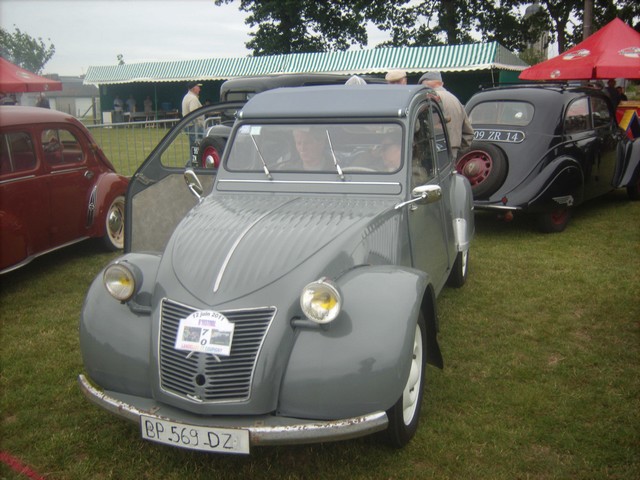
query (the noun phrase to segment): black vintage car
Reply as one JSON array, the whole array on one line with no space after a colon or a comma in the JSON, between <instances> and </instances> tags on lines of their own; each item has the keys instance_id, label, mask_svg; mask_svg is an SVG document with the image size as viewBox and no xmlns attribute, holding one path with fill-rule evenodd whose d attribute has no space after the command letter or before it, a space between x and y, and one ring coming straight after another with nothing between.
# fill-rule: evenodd
<instances>
[{"instance_id":1,"label":"black vintage car","mask_svg":"<svg viewBox=\"0 0 640 480\"><path fill-rule=\"evenodd\" d=\"M618 126L608 97L594 88L544 84L527 84L487 89L474 95L465 106L475 131L474 141L471 147L457 162L457 170L468 178L472 186L475 208L498 211L506 220L512 219L515 212L522 211L536 215L540 230L544 232L561 232L566 226L573 207L587 200L604 194L614 189L626 187L631 199L639 199L640 181L640 139L631 141Z\"/></svg>"}]
</instances>

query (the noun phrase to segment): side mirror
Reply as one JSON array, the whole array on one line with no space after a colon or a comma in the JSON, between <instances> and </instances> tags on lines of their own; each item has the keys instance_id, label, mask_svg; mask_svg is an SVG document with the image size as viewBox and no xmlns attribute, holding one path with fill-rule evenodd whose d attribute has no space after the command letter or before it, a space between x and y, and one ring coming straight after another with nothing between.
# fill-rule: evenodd
<instances>
[{"instance_id":1,"label":"side mirror","mask_svg":"<svg viewBox=\"0 0 640 480\"><path fill-rule=\"evenodd\" d=\"M424 205L440 201L442 197L442 188L438 185L422 185L415 187L412 191L412 199L398 204L393 208L398 209L408 205L412 205L412 209L418 208L414 205Z\"/></svg>"},{"instance_id":2,"label":"side mirror","mask_svg":"<svg viewBox=\"0 0 640 480\"><path fill-rule=\"evenodd\" d=\"M199 179L195 173L192 168L187 168L184 173L184 178L188 188L198 199L198 200L202 200L202 196L204 191L203 187Z\"/></svg>"}]
</instances>

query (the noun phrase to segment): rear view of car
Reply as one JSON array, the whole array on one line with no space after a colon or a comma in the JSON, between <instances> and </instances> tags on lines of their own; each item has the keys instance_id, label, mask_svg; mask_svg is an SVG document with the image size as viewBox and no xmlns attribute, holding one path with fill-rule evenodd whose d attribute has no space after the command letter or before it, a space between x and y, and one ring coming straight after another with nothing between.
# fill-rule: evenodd
<instances>
[{"instance_id":1,"label":"rear view of car","mask_svg":"<svg viewBox=\"0 0 640 480\"><path fill-rule=\"evenodd\" d=\"M477 93L467 103L466 108L475 131L475 137L470 149L457 162L457 170L469 179L471 184L476 208L499 212L503 218L510 219L520 211L535 215L540 230L544 232L558 232L564 230L569 220L573 207L617 188L627 187L632 198L638 182L640 157L640 140L630 141L617 126L609 99L603 93L591 88L556 85L521 85L491 89Z\"/></svg>"},{"instance_id":2,"label":"rear view of car","mask_svg":"<svg viewBox=\"0 0 640 480\"><path fill-rule=\"evenodd\" d=\"M28 263L39 255L90 238L101 238L108 250L122 249L124 244L124 199L129 179L116 173L85 127L73 117L60 112L39 108L5 106L0 109L0 197L2 201L0 209L0 273L6 273Z\"/></svg>"}]
</instances>

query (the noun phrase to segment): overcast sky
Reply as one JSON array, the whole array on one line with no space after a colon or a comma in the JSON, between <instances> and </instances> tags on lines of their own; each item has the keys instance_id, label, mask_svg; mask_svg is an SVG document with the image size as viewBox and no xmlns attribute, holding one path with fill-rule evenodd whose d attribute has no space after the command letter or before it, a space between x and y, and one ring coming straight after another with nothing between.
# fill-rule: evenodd
<instances>
[{"instance_id":1,"label":"overcast sky","mask_svg":"<svg viewBox=\"0 0 640 480\"><path fill-rule=\"evenodd\" d=\"M213 0L0 0L0 26L12 34L15 27L34 38L41 37L46 45L54 44L56 51L52 59L46 64L42 73L76 76L85 74L89 66L117 65L117 54L123 54L125 63L152 61L231 57L242 57L251 53L244 47L249 38L249 27L243 22L247 14L239 11L239 1L229 5L216 6ZM370 31L370 47L387 39L384 35L374 29Z\"/></svg>"}]
</instances>

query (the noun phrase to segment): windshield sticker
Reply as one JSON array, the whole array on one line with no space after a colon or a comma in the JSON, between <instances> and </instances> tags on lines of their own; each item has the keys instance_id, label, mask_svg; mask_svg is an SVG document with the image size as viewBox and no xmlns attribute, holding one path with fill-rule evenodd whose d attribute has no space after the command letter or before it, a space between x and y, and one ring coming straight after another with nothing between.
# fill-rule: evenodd
<instances>
[{"instance_id":1,"label":"windshield sticker","mask_svg":"<svg viewBox=\"0 0 640 480\"><path fill-rule=\"evenodd\" d=\"M474 140L479 141L504 142L505 143L522 143L525 139L525 135L523 131L509 130L481 129L474 129Z\"/></svg>"},{"instance_id":2,"label":"windshield sticker","mask_svg":"<svg viewBox=\"0 0 640 480\"><path fill-rule=\"evenodd\" d=\"M235 325L219 312L206 310L194 312L186 318L180 320L179 326L174 346L178 350L206 353L214 355L229 356L230 352Z\"/></svg>"}]
</instances>

